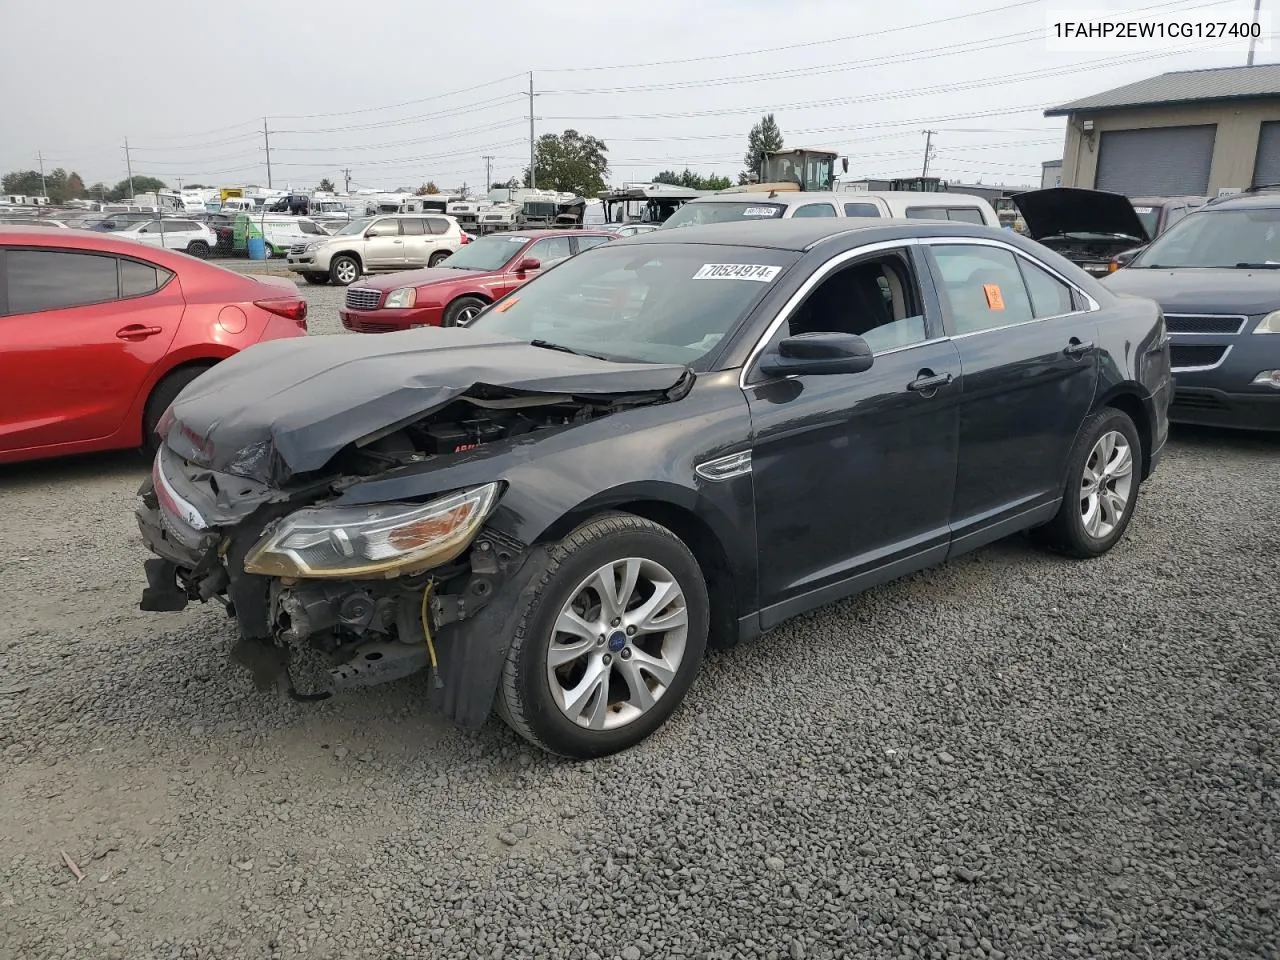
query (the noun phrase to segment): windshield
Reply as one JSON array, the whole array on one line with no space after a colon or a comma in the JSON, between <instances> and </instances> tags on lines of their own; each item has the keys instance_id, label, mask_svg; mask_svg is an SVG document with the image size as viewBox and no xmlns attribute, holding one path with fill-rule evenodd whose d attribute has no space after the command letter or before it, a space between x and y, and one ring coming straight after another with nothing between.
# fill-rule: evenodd
<instances>
[{"instance_id":1,"label":"windshield","mask_svg":"<svg viewBox=\"0 0 1280 960\"><path fill-rule=\"evenodd\" d=\"M699 365L739 324L799 255L788 251L726 246L670 243L596 248L590 254L569 259L531 281L474 320L471 325L488 332L529 341L537 340L609 360Z\"/></svg>"},{"instance_id":2,"label":"windshield","mask_svg":"<svg viewBox=\"0 0 1280 960\"><path fill-rule=\"evenodd\" d=\"M349 222L334 234L336 236L345 236L363 233L368 227L372 221L371 217Z\"/></svg>"},{"instance_id":3,"label":"windshield","mask_svg":"<svg viewBox=\"0 0 1280 960\"><path fill-rule=\"evenodd\" d=\"M528 241L528 237L518 236L503 236L493 235L473 241L461 247L440 265L449 268L488 271L496 271L505 266L524 246Z\"/></svg>"},{"instance_id":4,"label":"windshield","mask_svg":"<svg viewBox=\"0 0 1280 960\"><path fill-rule=\"evenodd\" d=\"M1135 206L1134 209L1148 237L1155 237L1159 218L1159 209L1155 207L1143 206Z\"/></svg>"},{"instance_id":5,"label":"windshield","mask_svg":"<svg viewBox=\"0 0 1280 960\"><path fill-rule=\"evenodd\" d=\"M1280 207L1196 212L1186 217L1158 238L1130 263L1128 267L1151 268L1233 267L1261 265L1280 265Z\"/></svg>"},{"instance_id":6,"label":"windshield","mask_svg":"<svg viewBox=\"0 0 1280 960\"><path fill-rule=\"evenodd\" d=\"M710 201L686 203L665 222L665 227L674 227L775 218L782 217L787 207L783 204L753 201Z\"/></svg>"}]
</instances>

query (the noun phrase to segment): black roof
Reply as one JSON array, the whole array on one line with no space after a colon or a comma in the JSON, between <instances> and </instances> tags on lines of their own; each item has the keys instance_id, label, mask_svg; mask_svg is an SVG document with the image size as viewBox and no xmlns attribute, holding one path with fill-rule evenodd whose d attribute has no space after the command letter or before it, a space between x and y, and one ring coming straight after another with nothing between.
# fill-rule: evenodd
<instances>
[{"instance_id":1,"label":"black roof","mask_svg":"<svg viewBox=\"0 0 1280 960\"><path fill-rule=\"evenodd\" d=\"M822 218L797 218L720 223L681 227L666 227L617 241L621 244L686 243L767 248L801 252L826 239L840 235L859 234L859 243L898 240L915 236L932 236L997 237L1009 241L1017 235L1002 229L953 221L934 221L918 219L890 219L851 217Z\"/></svg>"}]
</instances>

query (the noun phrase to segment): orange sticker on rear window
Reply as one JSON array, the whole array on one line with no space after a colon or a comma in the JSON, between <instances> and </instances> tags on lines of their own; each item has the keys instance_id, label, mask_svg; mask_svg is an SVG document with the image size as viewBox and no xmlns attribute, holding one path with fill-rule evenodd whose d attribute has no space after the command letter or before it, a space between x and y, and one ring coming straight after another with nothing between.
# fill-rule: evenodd
<instances>
[{"instance_id":1,"label":"orange sticker on rear window","mask_svg":"<svg viewBox=\"0 0 1280 960\"><path fill-rule=\"evenodd\" d=\"M509 309L517 303L521 299L517 297L509 299L501 303L495 308L495 312L502 313Z\"/></svg>"},{"instance_id":2,"label":"orange sticker on rear window","mask_svg":"<svg viewBox=\"0 0 1280 960\"><path fill-rule=\"evenodd\" d=\"M998 284L984 284L983 287L988 307L992 310L1003 310L1005 307L1000 288Z\"/></svg>"}]
</instances>

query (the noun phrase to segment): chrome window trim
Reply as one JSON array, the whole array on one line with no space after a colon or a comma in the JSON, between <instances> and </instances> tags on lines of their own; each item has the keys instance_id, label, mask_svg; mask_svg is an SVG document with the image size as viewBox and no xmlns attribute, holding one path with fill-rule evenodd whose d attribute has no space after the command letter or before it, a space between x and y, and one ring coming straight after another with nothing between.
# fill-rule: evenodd
<instances>
[{"instance_id":1,"label":"chrome window trim","mask_svg":"<svg viewBox=\"0 0 1280 960\"><path fill-rule=\"evenodd\" d=\"M976 237L911 237L868 244L842 253L829 260L811 275L783 305L751 350L739 374L739 388L748 389L747 377L777 330L808 294L833 271L849 261L869 254L915 246L952 245L973 245L994 247L1011 253L1044 270L1083 298L1087 304L1085 309L1022 321L963 334L956 334L933 338L874 354L879 357L925 344L970 338L1034 323L1101 311L1101 305L1090 295L1051 266L999 239ZM865 229L860 227L824 237L808 245L806 252L821 243Z\"/></svg>"},{"instance_id":2,"label":"chrome window trim","mask_svg":"<svg viewBox=\"0 0 1280 960\"><path fill-rule=\"evenodd\" d=\"M1204 365L1180 367L1171 367L1172 374L1210 371L1221 367L1232 351L1234 345L1228 345L1225 349L1219 360L1212 364Z\"/></svg>"},{"instance_id":3,"label":"chrome window trim","mask_svg":"<svg viewBox=\"0 0 1280 960\"><path fill-rule=\"evenodd\" d=\"M1221 336L1233 336L1241 334L1248 322L1248 316L1231 314L1191 313L1184 314L1180 313L1165 313L1166 320L1170 318L1192 319L1197 318L1239 320L1236 331L1198 332L1170 331L1170 336L1182 337L1186 336L1195 337L1206 336L1210 337Z\"/></svg>"}]
</instances>

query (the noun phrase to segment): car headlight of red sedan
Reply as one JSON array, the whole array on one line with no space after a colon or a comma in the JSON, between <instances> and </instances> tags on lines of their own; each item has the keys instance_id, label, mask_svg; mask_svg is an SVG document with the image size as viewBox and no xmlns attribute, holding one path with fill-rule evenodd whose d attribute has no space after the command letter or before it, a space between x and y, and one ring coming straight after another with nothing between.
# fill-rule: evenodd
<instances>
[{"instance_id":1,"label":"car headlight of red sedan","mask_svg":"<svg viewBox=\"0 0 1280 960\"><path fill-rule=\"evenodd\" d=\"M384 306L387 308L409 308L414 306L416 302L416 291L414 287L397 288L390 292L387 297Z\"/></svg>"}]
</instances>

